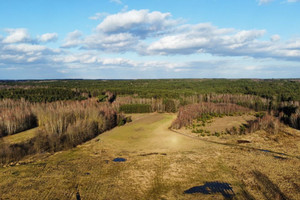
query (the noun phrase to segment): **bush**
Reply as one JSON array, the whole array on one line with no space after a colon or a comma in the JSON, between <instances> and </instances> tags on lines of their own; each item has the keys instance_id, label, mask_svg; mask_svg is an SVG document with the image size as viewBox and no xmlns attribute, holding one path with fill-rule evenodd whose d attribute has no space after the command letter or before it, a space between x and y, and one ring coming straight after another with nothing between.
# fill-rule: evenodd
<instances>
[{"instance_id":1,"label":"bush","mask_svg":"<svg viewBox=\"0 0 300 200\"><path fill-rule=\"evenodd\" d=\"M244 125L240 125L240 134L245 134L246 132L246 127Z\"/></svg>"},{"instance_id":2,"label":"bush","mask_svg":"<svg viewBox=\"0 0 300 200\"><path fill-rule=\"evenodd\" d=\"M255 119L257 120L252 120L248 121L247 125L246 126L246 132L250 133L254 132L258 130L264 130L268 132L268 133L272 133L274 134L278 133L280 126L280 121L276 118L268 114L267 114L261 118Z\"/></svg>"},{"instance_id":3,"label":"bush","mask_svg":"<svg viewBox=\"0 0 300 200\"><path fill-rule=\"evenodd\" d=\"M255 117L259 118L263 118L264 117L266 113L264 112L257 112L256 114L255 112Z\"/></svg>"}]
</instances>

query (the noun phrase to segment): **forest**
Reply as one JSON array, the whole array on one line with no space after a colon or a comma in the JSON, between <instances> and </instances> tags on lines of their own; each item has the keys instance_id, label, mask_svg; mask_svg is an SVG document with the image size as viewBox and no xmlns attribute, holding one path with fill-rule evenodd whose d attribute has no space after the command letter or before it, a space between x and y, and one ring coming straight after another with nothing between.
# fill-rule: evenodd
<instances>
[{"instance_id":1,"label":"forest","mask_svg":"<svg viewBox=\"0 0 300 200\"><path fill-rule=\"evenodd\" d=\"M147 80L142 80L45 80L11 81L0 81L0 98L10 98L17 99L24 98L30 101L41 102L49 102L59 100L65 100L70 99L74 100L82 98L96 97L106 91L110 91L118 95L129 95L138 96L141 98L173 98L178 99L182 97L190 96L200 94L236 94L253 95L279 102L284 101L300 101L300 81L297 79L236 79L163 79Z\"/></svg>"}]
</instances>

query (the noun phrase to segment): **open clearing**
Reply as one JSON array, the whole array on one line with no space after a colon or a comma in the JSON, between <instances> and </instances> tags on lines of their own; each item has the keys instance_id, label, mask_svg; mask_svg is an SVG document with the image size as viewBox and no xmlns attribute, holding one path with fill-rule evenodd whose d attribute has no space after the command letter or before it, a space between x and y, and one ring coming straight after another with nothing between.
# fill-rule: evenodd
<instances>
[{"instance_id":1,"label":"open clearing","mask_svg":"<svg viewBox=\"0 0 300 200\"><path fill-rule=\"evenodd\" d=\"M21 165L0 168L0 199L117 199L222 199L226 198L239 199L297 199L300 194L300 170L299 149L299 131L293 132L281 141L276 142L270 139L254 139L260 134L236 137L236 139L251 139L252 143L239 145L226 145L190 138L167 129L175 118L176 114L153 114L139 114L133 115L133 122L104 133L90 141L71 150L60 152L53 155L45 154L27 158L27 163L23 161ZM262 147L287 154L289 156L279 156L272 153L257 150ZM221 142L227 138L210 137L215 141ZM126 162L112 162L116 158L125 158ZM253 149L242 148L248 145ZM281 159L273 156L286 158Z\"/></svg>"}]
</instances>

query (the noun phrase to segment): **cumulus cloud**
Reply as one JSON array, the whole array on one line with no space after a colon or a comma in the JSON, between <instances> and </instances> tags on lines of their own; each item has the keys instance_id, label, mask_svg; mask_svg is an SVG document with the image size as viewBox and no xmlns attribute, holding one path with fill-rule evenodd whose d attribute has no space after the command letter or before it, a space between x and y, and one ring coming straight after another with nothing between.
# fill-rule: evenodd
<instances>
[{"instance_id":1,"label":"cumulus cloud","mask_svg":"<svg viewBox=\"0 0 300 200\"><path fill-rule=\"evenodd\" d=\"M221 29L210 24L198 24L196 25L184 25L183 28L179 28L175 33L163 37L145 46L139 50L142 55L175 55L198 54L205 53L217 56L245 56L257 58L270 58L290 60L300 60L300 52L297 48L300 44L294 41L292 42L280 42L280 35L273 35L270 41L262 40L262 36L264 36L266 32L265 30L245 30Z\"/></svg>"},{"instance_id":2,"label":"cumulus cloud","mask_svg":"<svg viewBox=\"0 0 300 200\"><path fill-rule=\"evenodd\" d=\"M220 56L245 56L257 58L270 58L292 60L300 60L299 53L298 44L294 42L281 41L280 36L276 34L271 36L269 40L263 40L267 30L237 30L233 28L219 28L209 23L189 24L183 24L181 20L173 19L170 13L152 12L145 10L130 10L132 11L122 12L106 16L100 23L92 34L85 36L77 30L68 34L62 47L67 48L76 47L87 50L94 50L106 52L135 52L141 55L180 55L199 54L203 53Z\"/></svg>"},{"instance_id":3,"label":"cumulus cloud","mask_svg":"<svg viewBox=\"0 0 300 200\"><path fill-rule=\"evenodd\" d=\"M97 27L97 31L109 34L114 33L128 32L132 34L136 35L140 37L145 37L149 35L158 34L167 30L178 23L178 21L171 19L171 13L162 13L157 11L149 12L149 10L132 10L127 12L123 12L107 16Z\"/></svg>"},{"instance_id":4,"label":"cumulus cloud","mask_svg":"<svg viewBox=\"0 0 300 200\"><path fill-rule=\"evenodd\" d=\"M137 43L139 39L136 37L129 33L120 33L110 34L100 33L100 32L84 37L83 36L83 35L80 31L76 30L70 33L69 33L65 40L64 45L63 43L62 48L70 48L79 47L82 49L92 49L110 52L123 52L131 50L134 51L136 47L134 47Z\"/></svg>"},{"instance_id":5,"label":"cumulus cloud","mask_svg":"<svg viewBox=\"0 0 300 200\"><path fill-rule=\"evenodd\" d=\"M51 58L53 56L60 54L61 50L57 49L53 49L39 43L44 43L57 40L57 33L49 33L43 34L34 38L31 37L26 29L21 28L17 29L5 29L7 36L2 39L0 36L0 62L6 65L17 64L25 65L28 64L41 63L46 64Z\"/></svg>"},{"instance_id":6,"label":"cumulus cloud","mask_svg":"<svg viewBox=\"0 0 300 200\"><path fill-rule=\"evenodd\" d=\"M20 28L18 29L5 29L5 32L8 33L8 36L4 38L2 42L5 43L15 43L26 42L30 42L32 41L30 36L27 30L28 29Z\"/></svg>"},{"instance_id":7,"label":"cumulus cloud","mask_svg":"<svg viewBox=\"0 0 300 200\"><path fill-rule=\"evenodd\" d=\"M56 33L48 33L44 34L40 36L39 37L38 39L39 41L44 43L49 42L55 42L58 38L58 34Z\"/></svg>"},{"instance_id":8,"label":"cumulus cloud","mask_svg":"<svg viewBox=\"0 0 300 200\"><path fill-rule=\"evenodd\" d=\"M289 41L286 46L287 49L298 50L300 50L300 38L297 38L292 41Z\"/></svg>"},{"instance_id":9,"label":"cumulus cloud","mask_svg":"<svg viewBox=\"0 0 300 200\"><path fill-rule=\"evenodd\" d=\"M46 33L36 37L37 38L32 38L28 32L28 30L23 28L19 28L17 29L5 29L5 31L7 34L7 35L3 40L2 38L2 43L6 44L21 43L33 43L31 44L53 42L57 41L58 35L57 33ZM0 39L1 41L1 37Z\"/></svg>"},{"instance_id":10,"label":"cumulus cloud","mask_svg":"<svg viewBox=\"0 0 300 200\"><path fill-rule=\"evenodd\" d=\"M140 42L149 37L157 37L166 34L172 30L180 21L172 19L170 13L163 13L155 11L151 12L148 10L132 10L110 15L107 15L96 28L93 34L84 37L79 31L75 31L68 34L62 47L65 48L79 47L83 49L94 49L111 52L116 52L135 51L141 45ZM96 14L92 19L97 19L103 14Z\"/></svg>"},{"instance_id":11,"label":"cumulus cloud","mask_svg":"<svg viewBox=\"0 0 300 200\"><path fill-rule=\"evenodd\" d=\"M68 33L67 37L65 39L63 44L62 45L63 48L67 48L76 47L81 44L82 44L83 41L82 38L83 35L81 31L77 30L74 31L69 33Z\"/></svg>"},{"instance_id":12,"label":"cumulus cloud","mask_svg":"<svg viewBox=\"0 0 300 200\"><path fill-rule=\"evenodd\" d=\"M271 36L271 41L275 42L280 40L282 38L277 34Z\"/></svg>"},{"instance_id":13,"label":"cumulus cloud","mask_svg":"<svg viewBox=\"0 0 300 200\"><path fill-rule=\"evenodd\" d=\"M47 47L46 43L57 40L58 36L56 33L46 33L34 39L30 37L26 29L6 29L7 36L0 38L0 62L5 65L16 64L28 65L40 64L66 67L69 69L85 69L116 68L142 70L164 69L174 72L185 72L200 69L203 71L221 66L226 66L224 60L218 62L196 61L192 62L187 59L181 62L175 61L161 61L160 59L171 60L163 55L197 55L206 54L213 55L213 57L235 59L232 57L241 58L270 58L283 61L300 61L300 39L293 38L289 41L284 41L276 34L268 36L265 30L237 30L233 28L221 28L209 23L189 24L185 23L181 20L173 19L170 13L152 12L145 10L130 10L132 11L121 12L116 14L108 15L100 21L98 26L88 35L84 35L81 31L77 30L69 33L66 37L60 49L55 49ZM141 60L144 59L148 61L137 61L124 58L106 58L100 57L103 53L132 52L142 55ZM252 63L244 66L243 71L252 71L259 70L261 66L256 63ZM152 55L161 55L158 60L152 60ZM78 48L80 53L76 53L71 49L67 48ZM64 67L61 71L67 71ZM270 38L264 39L266 35Z\"/></svg>"},{"instance_id":14,"label":"cumulus cloud","mask_svg":"<svg viewBox=\"0 0 300 200\"><path fill-rule=\"evenodd\" d=\"M9 44L11 45L4 46L3 49L4 50L18 52L22 52L24 53L29 52L38 52L43 51L47 49L47 47L39 45L25 44Z\"/></svg>"},{"instance_id":15,"label":"cumulus cloud","mask_svg":"<svg viewBox=\"0 0 300 200\"><path fill-rule=\"evenodd\" d=\"M117 52L134 51L137 44L139 40L138 38L129 33L117 33L115 34L109 34L111 35L103 34L96 34L86 37L83 42L82 48L85 49L94 49L111 52Z\"/></svg>"},{"instance_id":16,"label":"cumulus cloud","mask_svg":"<svg viewBox=\"0 0 300 200\"><path fill-rule=\"evenodd\" d=\"M52 49L42 45L37 44L25 43L10 43L0 42L0 63L9 64L20 64L25 65L31 63L42 63L46 64L49 61L50 57L57 55L61 53L61 50L57 49Z\"/></svg>"},{"instance_id":17,"label":"cumulus cloud","mask_svg":"<svg viewBox=\"0 0 300 200\"><path fill-rule=\"evenodd\" d=\"M225 54L231 54L236 48L238 53L241 48L245 47L258 38L265 34L265 30L250 30L236 31L232 29L220 29L210 24L198 24L196 25L185 25L184 27L179 33L164 37L150 44L144 53L165 55L168 54L189 54L198 53Z\"/></svg>"}]
</instances>

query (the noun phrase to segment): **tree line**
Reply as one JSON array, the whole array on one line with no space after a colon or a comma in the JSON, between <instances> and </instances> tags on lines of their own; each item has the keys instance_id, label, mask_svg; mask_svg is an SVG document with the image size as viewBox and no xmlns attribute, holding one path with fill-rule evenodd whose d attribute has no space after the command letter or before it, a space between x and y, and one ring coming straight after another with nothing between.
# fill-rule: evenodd
<instances>
[{"instance_id":1,"label":"tree line","mask_svg":"<svg viewBox=\"0 0 300 200\"><path fill-rule=\"evenodd\" d=\"M42 88L8 88L0 89L0 99L14 99L16 100L21 99L25 99L26 101L35 102L51 102L63 100L83 100L88 98L79 92L74 91L70 89L58 88L48 88L44 87Z\"/></svg>"},{"instance_id":2,"label":"tree line","mask_svg":"<svg viewBox=\"0 0 300 200\"><path fill-rule=\"evenodd\" d=\"M300 101L300 81L296 79L268 79L270 80L250 79L165 79L159 80L70 80L26 81L0 81L0 90L4 87L19 87L19 89L33 87L26 91L44 88L42 90L53 89L64 89L68 91L68 93L72 91L81 94L86 93L92 97L96 97L106 91L110 91L118 95L134 95L143 98L161 98L178 99L182 96L191 96L197 94L208 94L212 93L221 94L236 94L253 95L272 100L275 102L290 101ZM18 88L16 88L16 93L18 92Z\"/></svg>"}]
</instances>

